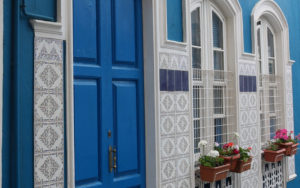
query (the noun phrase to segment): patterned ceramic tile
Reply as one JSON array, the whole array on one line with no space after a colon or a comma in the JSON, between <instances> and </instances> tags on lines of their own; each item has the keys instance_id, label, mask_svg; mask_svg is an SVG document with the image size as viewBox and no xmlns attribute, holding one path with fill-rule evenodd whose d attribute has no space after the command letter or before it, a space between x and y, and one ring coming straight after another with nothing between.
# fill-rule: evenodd
<instances>
[{"instance_id":1,"label":"patterned ceramic tile","mask_svg":"<svg viewBox=\"0 0 300 188\"><path fill-rule=\"evenodd\" d=\"M178 188L190 188L191 187L190 180L188 179L181 179L183 180L179 180L178 183Z\"/></svg>"},{"instance_id":2,"label":"patterned ceramic tile","mask_svg":"<svg viewBox=\"0 0 300 188\"><path fill-rule=\"evenodd\" d=\"M176 169L175 160L169 160L167 161L163 161L161 164L161 175L162 181L170 180L176 178Z\"/></svg>"},{"instance_id":3,"label":"patterned ceramic tile","mask_svg":"<svg viewBox=\"0 0 300 188\"><path fill-rule=\"evenodd\" d=\"M160 119L160 131L161 129L160 134L163 135L171 135L175 133L175 116L173 115L168 115L166 116L161 116Z\"/></svg>"},{"instance_id":4,"label":"patterned ceramic tile","mask_svg":"<svg viewBox=\"0 0 300 188\"><path fill-rule=\"evenodd\" d=\"M188 154L189 152L190 147L189 144L189 137L187 136L179 136L181 137L177 137L176 140L176 144L177 154L181 155L184 154Z\"/></svg>"},{"instance_id":5,"label":"patterned ceramic tile","mask_svg":"<svg viewBox=\"0 0 300 188\"><path fill-rule=\"evenodd\" d=\"M160 109L162 113L174 112L175 110L175 94L167 92L161 92L160 99Z\"/></svg>"},{"instance_id":6,"label":"patterned ceramic tile","mask_svg":"<svg viewBox=\"0 0 300 188\"><path fill-rule=\"evenodd\" d=\"M166 158L171 157L174 155L175 155L176 151L175 138L173 137L171 138L163 138L161 141L161 146L162 158Z\"/></svg>"},{"instance_id":7,"label":"patterned ceramic tile","mask_svg":"<svg viewBox=\"0 0 300 188\"><path fill-rule=\"evenodd\" d=\"M177 177L181 177L188 176L190 171L190 162L188 158L179 158L179 160L178 158L176 162L177 164Z\"/></svg>"},{"instance_id":8,"label":"patterned ceramic tile","mask_svg":"<svg viewBox=\"0 0 300 188\"><path fill-rule=\"evenodd\" d=\"M189 95L190 94L181 92L177 94L176 95L175 99L176 105L176 112L188 112L189 110Z\"/></svg>"},{"instance_id":9,"label":"patterned ceramic tile","mask_svg":"<svg viewBox=\"0 0 300 188\"><path fill-rule=\"evenodd\" d=\"M64 118L63 71L63 54L62 41L53 39L42 38L36 37L35 40L34 71L34 187L64 187Z\"/></svg>"},{"instance_id":10,"label":"patterned ceramic tile","mask_svg":"<svg viewBox=\"0 0 300 188\"><path fill-rule=\"evenodd\" d=\"M189 118L188 114L184 114L186 115L176 115L175 120L176 118L176 133L178 134L185 133L189 132L190 124L189 125L189 121L188 117Z\"/></svg>"}]
</instances>

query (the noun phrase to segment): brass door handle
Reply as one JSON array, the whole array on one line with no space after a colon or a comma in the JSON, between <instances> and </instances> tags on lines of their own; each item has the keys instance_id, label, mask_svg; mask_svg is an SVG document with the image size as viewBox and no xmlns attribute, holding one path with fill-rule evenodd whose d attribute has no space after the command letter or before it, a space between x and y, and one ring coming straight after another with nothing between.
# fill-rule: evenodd
<instances>
[{"instance_id":1,"label":"brass door handle","mask_svg":"<svg viewBox=\"0 0 300 188\"><path fill-rule=\"evenodd\" d=\"M117 165L117 161L116 152L117 152L116 148L111 148L113 147L109 146L109 171L112 172L114 170L116 173Z\"/></svg>"}]
</instances>

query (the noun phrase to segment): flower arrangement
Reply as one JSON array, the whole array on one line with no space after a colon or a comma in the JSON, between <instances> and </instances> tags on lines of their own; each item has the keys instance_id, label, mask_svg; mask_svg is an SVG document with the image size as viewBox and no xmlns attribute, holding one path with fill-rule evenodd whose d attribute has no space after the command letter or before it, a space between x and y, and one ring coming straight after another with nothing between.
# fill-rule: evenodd
<instances>
[{"instance_id":1,"label":"flower arrangement","mask_svg":"<svg viewBox=\"0 0 300 188\"><path fill-rule=\"evenodd\" d=\"M286 149L284 148L282 148L276 143L269 141L269 142L268 146L264 150L264 157L265 161L270 162L277 162L283 159L284 155L284 154L286 151Z\"/></svg>"},{"instance_id":2,"label":"flower arrangement","mask_svg":"<svg viewBox=\"0 0 300 188\"><path fill-rule=\"evenodd\" d=\"M203 155L199 158L199 161L202 166L211 167L216 167L220 166L224 164L224 159L219 157L220 155L218 151L216 150L212 150L207 153L209 154ZM208 142L204 140L201 140L198 145L198 146L201 150L202 147L204 153L204 151L206 146L207 146Z\"/></svg>"},{"instance_id":3,"label":"flower arrangement","mask_svg":"<svg viewBox=\"0 0 300 188\"><path fill-rule=\"evenodd\" d=\"M244 149L240 147L239 150L240 156L240 160L246 162L248 161L251 156L249 155L251 154L249 154L252 149L253 148L249 147L246 149Z\"/></svg>"},{"instance_id":4,"label":"flower arrangement","mask_svg":"<svg viewBox=\"0 0 300 188\"><path fill-rule=\"evenodd\" d=\"M239 146L238 145L234 145L234 143L233 142L229 142L229 143L224 144L222 148L220 145L221 144L215 143L215 150L219 151L220 155L223 156L231 156L236 155L240 153L239 148Z\"/></svg>"},{"instance_id":5,"label":"flower arrangement","mask_svg":"<svg viewBox=\"0 0 300 188\"><path fill-rule=\"evenodd\" d=\"M284 148L286 149L285 155L288 156L290 156L296 154L297 150L297 146L300 145L297 143L300 138L300 134L292 138L293 131L288 132L286 129L280 129L276 131L276 136L275 134L274 139L276 139L276 142L275 142L281 149Z\"/></svg>"},{"instance_id":6,"label":"flower arrangement","mask_svg":"<svg viewBox=\"0 0 300 188\"><path fill-rule=\"evenodd\" d=\"M199 159L200 165L200 176L203 181L213 182L218 180L225 179L229 170L230 166L229 164L224 164L224 159L220 157L220 153L216 150L212 150L205 154L201 155ZM205 147L207 146L208 142L204 140L201 140L198 145L198 146L201 150L201 147L204 154L205 152Z\"/></svg>"}]
</instances>

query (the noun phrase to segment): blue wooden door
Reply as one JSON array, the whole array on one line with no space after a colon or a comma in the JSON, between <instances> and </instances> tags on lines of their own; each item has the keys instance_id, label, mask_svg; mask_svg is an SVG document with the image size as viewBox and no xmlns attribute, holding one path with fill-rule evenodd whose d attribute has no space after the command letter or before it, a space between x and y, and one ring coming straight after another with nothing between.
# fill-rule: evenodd
<instances>
[{"instance_id":1,"label":"blue wooden door","mask_svg":"<svg viewBox=\"0 0 300 188\"><path fill-rule=\"evenodd\" d=\"M77 187L118 188L145 187L144 119L143 68L142 27L142 9L141 0L73 0L74 20L74 104L75 138L75 179Z\"/></svg>"}]
</instances>

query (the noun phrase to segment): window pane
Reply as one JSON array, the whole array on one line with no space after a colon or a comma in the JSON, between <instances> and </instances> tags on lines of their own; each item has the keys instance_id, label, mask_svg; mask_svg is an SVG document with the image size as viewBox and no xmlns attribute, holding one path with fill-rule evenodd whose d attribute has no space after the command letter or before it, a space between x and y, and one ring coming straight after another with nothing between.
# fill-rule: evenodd
<instances>
[{"instance_id":1,"label":"window pane","mask_svg":"<svg viewBox=\"0 0 300 188\"><path fill-rule=\"evenodd\" d=\"M273 139L275 135L276 129L276 117L270 117L270 139Z\"/></svg>"},{"instance_id":2,"label":"window pane","mask_svg":"<svg viewBox=\"0 0 300 188\"><path fill-rule=\"evenodd\" d=\"M214 76L215 80L223 80L224 78L224 61L223 52L221 51L214 51L214 74L215 74Z\"/></svg>"},{"instance_id":3,"label":"window pane","mask_svg":"<svg viewBox=\"0 0 300 188\"><path fill-rule=\"evenodd\" d=\"M214 86L213 92L214 102L214 114L222 114L224 113L223 106L223 87L219 86Z\"/></svg>"},{"instance_id":4,"label":"window pane","mask_svg":"<svg viewBox=\"0 0 300 188\"><path fill-rule=\"evenodd\" d=\"M183 42L183 28L182 9L182 0L167 0L167 31L168 39L171 40L181 42Z\"/></svg>"},{"instance_id":5,"label":"window pane","mask_svg":"<svg viewBox=\"0 0 300 188\"><path fill-rule=\"evenodd\" d=\"M196 48L192 48L192 63L193 63L192 67L194 68L201 69L201 49Z\"/></svg>"},{"instance_id":6,"label":"window pane","mask_svg":"<svg viewBox=\"0 0 300 188\"><path fill-rule=\"evenodd\" d=\"M268 29L268 56L270 57L274 57L274 39L273 34L269 28Z\"/></svg>"},{"instance_id":7,"label":"window pane","mask_svg":"<svg viewBox=\"0 0 300 188\"><path fill-rule=\"evenodd\" d=\"M199 46L201 46L201 41L200 20L200 12L198 7L197 9L192 12L191 18L192 34L192 45Z\"/></svg>"},{"instance_id":8,"label":"window pane","mask_svg":"<svg viewBox=\"0 0 300 188\"><path fill-rule=\"evenodd\" d=\"M270 109L269 108L270 113L275 113L275 89L274 88L270 88L269 93L269 107Z\"/></svg>"},{"instance_id":9,"label":"window pane","mask_svg":"<svg viewBox=\"0 0 300 188\"><path fill-rule=\"evenodd\" d=\"M223 48L223 29L222 22L218 16L213 12L213 16L212 14L213 20L213 46L217 48Z\"/></svg>"},{"instance_id":10,"label":"window pane","mask_svg":"<svg viewBox=\"0 0 300 188\"><path fill-rule=\"evenodd\" d=\"M223 141L223 134L222 136L223 132L222 130L223 124L223 120L222 118L218 118L214 120L215 130L215 142L220 143L224 142Z\"/></svg>"},{"instance_id":11,"label":"window pane","mask_svg":"<svg viewBox=\"0 0 300 188\"><path fill-rule=\"evenodd\" d=\"M201 128L203 124L203 112L204 100L203 96L204 92L203 87L195 85L193 87L193 116L194 134L194 152L196 153L200 152L200 149L198 148L198 144L200 140L201 134Z\"/></svg>"},{"instance_id":12,"label":"window pane","mask_svg":"<svg viewBox=\"0 0 300 188\"><path fill-rule=\"evenodd\" d=\"M269 74L271 75L275 75L275 60L273 59L268 58L270 59L267 61L269 61L268 66L269 64Z\"/></svg>"}]
</instances>

